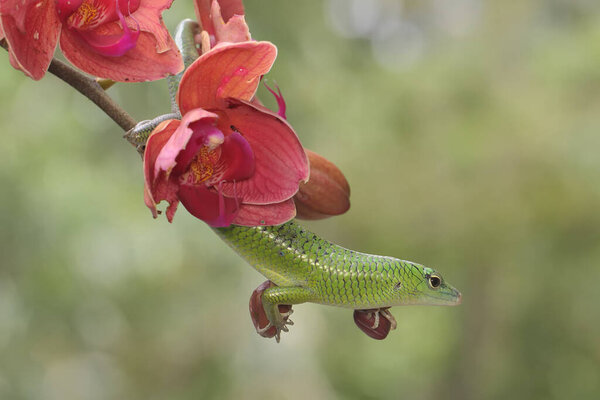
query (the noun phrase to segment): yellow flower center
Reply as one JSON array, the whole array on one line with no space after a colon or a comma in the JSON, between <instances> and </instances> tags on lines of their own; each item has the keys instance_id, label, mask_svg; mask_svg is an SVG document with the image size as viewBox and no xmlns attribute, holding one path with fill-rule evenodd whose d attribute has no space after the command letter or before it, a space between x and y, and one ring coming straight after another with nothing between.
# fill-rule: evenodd
<instances>
[{"instance_id":1,"label":"yellow flower center","mask_svg":"<svg viewBox=\"0 0 600 400\"><path fill-rule=\"evenodd\" d=\"M95 0L85 0L71 16L67 20L69 26L80 29L88 29L96 27L99 23L100 18L104 17L107 10L107 6Z\"/></svg>"},{"instance_id":2,"label":"yellow flower center","mask_svg":"<svg viewBox=\"0 0 600 400\"><path fill-rule=\"evenodd\" d=\"M193 177L193 182L196 184L203 182L213 176L215 164L216 164L220 157L220 147L211 149L207 146L203 146L197 154L190 164L189 170Z\"/></svg>"}]
</instances>

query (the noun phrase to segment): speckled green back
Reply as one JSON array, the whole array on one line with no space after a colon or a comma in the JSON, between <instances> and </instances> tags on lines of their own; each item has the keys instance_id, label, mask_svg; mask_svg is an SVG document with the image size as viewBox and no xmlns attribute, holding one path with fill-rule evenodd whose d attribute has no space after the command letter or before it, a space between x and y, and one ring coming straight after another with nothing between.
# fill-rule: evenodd
<instances>
[{"instance_id":1,"label":"speckled green back","mask_svg":"<svg viewBox=\"0 0 600 400\"><path fill-rule=\"evenodd\" d=\"M361 253L343 248L321 238L292 221L279 226L259 227L246 227L236 226L216 229L217 233L239 254L264 276L279 286L298 286L312 289L317 303L353 308L371 308L398 305L398 284L402 282L402 290L406 292L405 304L411 304L410 289L411 282L422 281L421 266L394 258Z\"/></svg>"}]
</instances>

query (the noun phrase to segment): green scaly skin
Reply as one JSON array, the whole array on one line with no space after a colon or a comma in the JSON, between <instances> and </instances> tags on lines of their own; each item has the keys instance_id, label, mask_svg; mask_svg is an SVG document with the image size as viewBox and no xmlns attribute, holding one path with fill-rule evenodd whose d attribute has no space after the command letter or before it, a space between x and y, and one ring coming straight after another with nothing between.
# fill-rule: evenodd
<instances>
[{"instance_id":1,"label":"green scaly skin","mask_svg":"<svg viewBox=\"0 0 600 400\"><path fill-rule=\"evenodd\" d=\"M432 269L418 264L390 257L366 254L346 249L321 238L292 221L282 225L253 227L235 226L213 229L221 238L258 271L277 286L266 289L262 295L263 307L270 323L262 332L274 325L277 329L276 340L279 341L281 331L288 331L286 325L292 325L279 311L278 305L289 305L310 302L360 310L367 309L378 309L402 305L458 305L461 301L461 294L442 279L441 275ZM182 73L169 79L169 89L171 97L173 114L169 114L138 124L130 135L136 139L140 146L144 145L150 133L162 121L171 118L181 118L175 98ZM199 56L194 41L194 34L198 29L197 23L185 19L177 28L175 40L183 56L186 68ZM394 319L387 311L382 314L387 318Z\"/></svg>"},{"instance_id":2,"label":"green scaly skin","mask_svg":"<svg viewBox=\"0 0 600 400\"><path fill-rule=\"evenodd\" d=\"M234 226L214 229L219 236L259 272L278 286L266 289L262 295L262 303L271 325L261 329L265 330L272 326L277 328L277 341L282 330L287 332L286 323L278 308L280 304L292 305L307 302L357 309L376 309L404 305L458 305L461 301L461 295L458 290L444 282L440 274L430 268L414 263L390 257L367 254L346 249L323 239L292 221L279 226L259 227Z\"/></svg>"}]
</instances>

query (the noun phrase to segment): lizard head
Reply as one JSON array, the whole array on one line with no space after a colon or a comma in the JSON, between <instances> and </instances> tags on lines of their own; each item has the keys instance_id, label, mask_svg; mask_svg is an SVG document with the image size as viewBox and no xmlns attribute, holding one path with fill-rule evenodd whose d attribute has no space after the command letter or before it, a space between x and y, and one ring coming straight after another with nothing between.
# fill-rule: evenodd
<instances>
[{"instance_id":1,"label":"lizard head","mask_svg":"<svg viewBox=\"0 0 600 400\"><path fill-rule=\"evenodd\" d=\"M431 268L416 264L410 263L410 273L400 277L400 281L395 284L393 288L393 296L398 300L396 305L457 305L461 303L462 299L460 292L444 280L440 273Z\"/></svg>"}]
</instances>

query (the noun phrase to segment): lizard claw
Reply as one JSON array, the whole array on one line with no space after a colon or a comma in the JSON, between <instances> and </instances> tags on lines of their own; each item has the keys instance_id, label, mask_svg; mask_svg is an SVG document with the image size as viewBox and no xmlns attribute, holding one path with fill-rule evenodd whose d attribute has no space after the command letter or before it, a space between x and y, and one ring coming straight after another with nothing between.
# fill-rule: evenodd
<instances>
[{"instance_id":1,"label":"lizard claw","mask_svg":"<svg viewBox=\"0 0 600 400\"><path fill-rule=\"evenodd\" d=\"M288 326L294 325L294 323L290 320L285 320L284 318L283 323L284 324L279 327L275 326L270 323L271 327L276 329L275 338L277 343L281 342L280 341L281 332L289 332L289 330ZM261 334L261 336L268 337L273 337L271 336L267 336L263 334Z\"/></svg>"},{"instance_id":2,"label":"lizard claw","mask_svg":"<svg viewBox=\"0 0 600 400\"><path fill-rule=\"evenodd\" d=\"M397 327L397 322L394 317L389 310L389 308L384 308L380 309L378 314L380 314L387 319L390 323L390 329L394 331Z\"/></svg>"}]
</instances>

